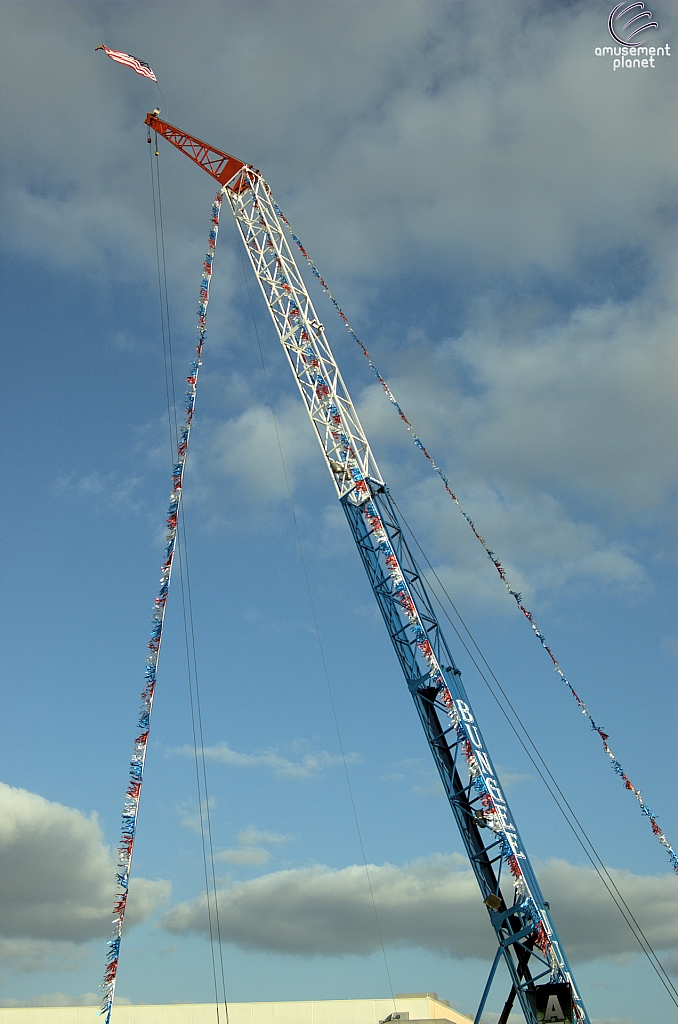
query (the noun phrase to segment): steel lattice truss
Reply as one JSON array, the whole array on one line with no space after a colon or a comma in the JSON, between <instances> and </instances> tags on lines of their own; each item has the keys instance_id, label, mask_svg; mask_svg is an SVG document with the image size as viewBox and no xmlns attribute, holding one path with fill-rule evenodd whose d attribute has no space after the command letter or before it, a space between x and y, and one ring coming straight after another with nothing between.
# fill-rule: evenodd
<instances>
[{"instance_id":1,"label":"steel lattice truss","mask_svg":"<svg viewBox=\"0 0 678 1024\"><path fill-rule=\"evenodd\" d=\"M223 185L228 182L245 166L243 162L163 121L152 114L148 114L146 123L192 160Z\"/></svg>"},{"instance_id":2,"label":"steel lattice truss","mask_svg":"<svg viewBox=\"0 0 678 1024\"><path fill-rule=\"evenodd\" d=\"M259 172L245 165L222 186L308 412L421 721L498 941L495 959L475 1018L478 1024L497 965L504 959L513 985L499 1023L505 1024L516 995L528 1024L537 1024L537 984L549 981L566 989L573 1002L569 1019L579 1024L591 1024L505 795L419 569L403 535L396 509L389 495L287 240L269 188ZM187 154L216 178L211 161ZM185 152L186 148L165 131L163 135ZM150 114L146 122L154 128L158 119Z\"/></svg>"},{"instance_id":3,"label":"steel lattice truss","mask_svg":"<svg viewBox=\"0 0 678 1024\"><path fill-rule=\"evenodd\" d=\"M287 241L282 224L275 210L270 190L259 173L245 168L239 176L236 184L224 189L277 331L329 467L340 499L354 491L356 482L370 476L381 482L381 478L364 432Z\"/></svg>"},{"instance_id":4,"label":"steel lattice truss","mask_svg":"<svg viewBox=\"0 0 678 1024\"><path fill-rule=\"evenodd\" d=\"M387 487L369 480L371 498L360 507L345 498L342 504L414 702L498 940L497 955L476 1020L480 1017L498 961L503 955L527 1022L536 1023L533 995L535 983L551 980L571 986L576 1020L589 1022L569 966L470 703L417 564L406 541ZM413 607L418 615L413 623Z\"/></svg>"},{"instance_id":5,"label":"steel lattice truss","mask_svg":"<svg viewBox=\"0 0 678 1024\"><path fill-rule=\"evenodd\" d=\"M572 989L577 1020L588 1021L567 960L496 773L418 567L412 555L354 407L285 236L270 190L258 171L243 169L236 182L224 188L269 310L313 424L423 726L498 939L497 964L502 954L527 1021L536 1024L533 995L535 982L549 980L566 982ZM512 894L508 900L502 895L502 882Z\"/></svg>"}]
</instances>

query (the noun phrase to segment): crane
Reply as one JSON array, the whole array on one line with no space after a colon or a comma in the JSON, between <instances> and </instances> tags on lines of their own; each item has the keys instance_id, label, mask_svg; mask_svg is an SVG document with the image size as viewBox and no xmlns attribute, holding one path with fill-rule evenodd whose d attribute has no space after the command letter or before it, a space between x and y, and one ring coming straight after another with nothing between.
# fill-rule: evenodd
<instances>
[{"instance_id":1,"label":"crane","mask_svg":"<svg viewBox=\"0 0 678 1024\"><path fill-rule=\"evenodd\" d=\"M444 636L421 572L405 537L396 506L383 479L287 238L281 213L260 171L166 122L154 110L144 122L220 183L222 197L228 202L315 433L410 692L480 890L496 939L496 952L474 1021L479 1023L499 962L505 961L512 987L498 1024L505 1024L516 998L528 1024L555 1022L591 1024L546 901L543 895L459 671Z\"/></svg>"}]
</instances>

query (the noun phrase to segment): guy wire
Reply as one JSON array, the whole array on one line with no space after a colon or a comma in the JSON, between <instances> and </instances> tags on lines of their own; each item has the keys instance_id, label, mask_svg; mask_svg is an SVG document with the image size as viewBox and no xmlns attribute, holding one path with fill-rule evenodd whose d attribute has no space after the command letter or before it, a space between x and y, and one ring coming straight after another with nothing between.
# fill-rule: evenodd
<instances>
[{"instance_id":1,"label":"guy wire","mask_svg":"<svg viewBox=\"0 0 678 1024\"><path fill-rule=\"evenodd\" d=\"M474 647L509 707L536 756L567 809L565 810L515 727L508 714L451 618L435 588L422 571L422 576L436 598L441 609L496 703L525 752L608 893L617 907L637 942L674 1003L678 1007L678 992L602 860L593 843L543 758L521 718L488 662L423 549L407 520L391 494L391 499L413 540ZM576 824L576 828L568 816L568 812Z\"/></svg>"},{"instance_id":2,"label":"guy wire","mask_svg":"<svg viewBox=\"0 0 678 1024\"><path fill-rule=\"evenodd\" d=\"M172 409L174 405L174 383L172 374L172 393L170 398L170 375L168 363L167 344L165 321L165 305L163 299L163 292L161 270L157 200L152 151L149 149L153 210L154 229L157 273L161 332L167 409L171 464L173 464L174 452L176 445L176 439L172 421ZM147 140L150 146L152 142L149 129ZM157 157L157 132L156 134L156 159Z\"/></svg>"},{"instance_id":3,"label":"guy wire","mask_svg":"<svg viewBox=\"0 0 678 1024\"><path fill-rule=\"evenodd\" d=\"M185 518L181 507L179 518L182 538L177 530L177 546L190 704L205 884L217 1023L220 1024L219 997L207 858L207 844L209 848L222 987L226 1024L228 1020L222 943L220 929L211 822L204 750L195 640L186 536ZM170 446L172 465L178 438L178 429L168 293L158 147L156 134L155 158L156 164L154 181L153 155L150 151L154 223L163 352ZM201 788L197 733L199 733L203 783ZM193 689L194 685L198 727L197 732ZM205 831L209 839L206 845ZM186 579L184 583L184 560Z\"/></svg>"},{"instance_id":4,"label":"guy wire","mask_svg":"<svg viewBox=\"0 0 678 1024\"><path fill-rule=\"evenodd\" d=\"M186 585L191 641L191 653L193 664L193 676L195 683L195 701L196 705L200 752L201 771L202 771L208 841L210 856L215 918L220 965L223 1001L226 1023L228 1024L229 1016L226 989L222 939L221 935L214 853L207 779L198 673L192 602L192 597L186 540L186 531L185 514L182 509L181 518L182 544L179 551L181 567L181 555L182 549L186 567ZM196 776L198 773L197 749L193 709L193 694L191 690L191 708L192 726L194 733L194 750L196 754ZM183 576L182 578L182 605L183 603ZM201 813L201 833L202 831L202 810ZM217 1020L219 1018L217 1007Z\"/></svg>"},{"instance_id":5,"label":"guy wire","mask_svg":"<svg viewBox=\"0 0 678 1024\"><path fill-rule=\"evenodd\" d=\"M198 784L199 813L201 824L201 837L206 883L206 897L215 983L216 1011L219 1022L219 999L214 960L214 939L211 919L212 915L206 859L204 822L206 818L212 872L213 896L218 937L223 996L227 1021L228 1013L225 995L225 984L222 945L220 931L209 800L202 734L202 730L192 605L190 597L190 579L188 575L188 552L186 538L185 516L182 508L180 512L181 529L183 533L183 543L178 546L183 618L188 668L189 693L191 705L194 745L194 756L196 763L196 776L199 783L197 740L194 724L195 716L193 706L193 679L195 683L200 739L203 781L202 792ZM171 391L175 395L172 346L167 281L158 151L156 146L156 161L160 232L168 344L168 360L172 384ZM186 587L189 599L189 613L187 618L184 576L184 558L186 562ZM188 633L190 625L193 666L192 681ZM173 402L175 441L178 436L176 406ZM205 813L203 818L203 798Z\"/></svg>"},{"instance_id":6,"label":"guy wire","mask_svg":"<svg viewBox=\"0 0 678 1024\"><path fill-rule=\"evenodd\" d=\"M285 460L266 367L243 258L241 246L237 245L239 254L266 387L269 405L271 411L286 487L303 572L317 641L328 693L351 805L367 880L369 892L394 1011L396 1011L396 1001L368 865L356 806L335 704L323 645L305 558Z\"/></svg>"},{"instance_id":7,"label":"guy wire","mask_svg":"<svg viewBox=\"0 0 678 1024\"><path fill-rule=\"evenodd\" d=\"M164 104L165 117L169 122L169 113L167 103L161 88L159 84L156 79L156 84L157 86Z\"/></svg>"}]
</instances>

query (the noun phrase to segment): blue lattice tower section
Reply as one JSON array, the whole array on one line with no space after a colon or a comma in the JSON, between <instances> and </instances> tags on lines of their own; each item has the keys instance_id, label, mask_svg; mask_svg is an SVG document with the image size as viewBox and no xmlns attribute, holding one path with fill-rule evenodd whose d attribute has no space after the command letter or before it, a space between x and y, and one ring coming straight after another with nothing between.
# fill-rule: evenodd
<instances>
[{"instance_id":1,"label":"blue lattice tower section","mask_svg":"<svg viewBox=\"0 0 678 1024\"><path fill-rule=\"evenodd\" d=\"M527 1022L537 1021L534 1003L535 985L544 981L565 982L572 990L576 1020L588 1021L569 966L468 697L413 554L408 545L387 488L380 482L367 480L371 497L359 504L345 497L342 505L418 713L498 941L497 954L477 1016L479 1020L497 964L503 955Z\"/></svg>"},{"instance_id":2,"label":"blue lattice tower section","mask_svg":"<svg viewBox=\"0 0 678 1024\"><path fill-rule=\"evenodd\" d=\"M258 170L237 161L227 167L238 167L232 178L218 177L211 165L218 156L226 161L235 159L210 147L210 161L196 157L198 139L188 155L221 183L274 325L315 432L418 713L480 889L497 942L497 951L476 1017L478 1023L498 964L504 959L512 981L512 991L499 1022L505 1024L514 998L518 999L527 1024L541 1024L545 1017L539 1006L548 981L559 998L573 1004L566 1016L548 1018L591 1024L479 726L418 567L404 537L397 514L290 247L272 193ZM183 151L191 137L149 115L146 122Z\"/></svg>"}]
</instances>

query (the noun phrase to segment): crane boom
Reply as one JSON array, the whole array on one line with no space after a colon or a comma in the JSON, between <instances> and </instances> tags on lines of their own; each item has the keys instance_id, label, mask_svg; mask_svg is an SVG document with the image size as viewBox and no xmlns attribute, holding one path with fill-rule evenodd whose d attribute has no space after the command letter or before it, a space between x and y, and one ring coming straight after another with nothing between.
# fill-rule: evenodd
<instances>
[{"instance_id":1,"label":"crane boom","mask_svg":"<svg viewBox=\"0 0 678 1024\"><path fill-rule=\"evenodd\" d=\"M589 1019L556 930L455 662L445 639L422 575L404 536L395 505L384 482L292 252L271 191L258 170L243 164L221 189L230 205L241 237L317 437L423 727L497 939L496 957L475 1019L478 1023L496 967L503 957L511 978L512 992L500 1020L505 1023L513 999L517 996L527 1024L543 1022L543 998L551 992L548 1005L564 1013L549 1019L589 1024ZM154 128L160 123L165 137L184 152L187 135L149 114L145 123ZM214 177L221 180L210 166L204 167Z\"/></svg>"}]
</instances>

